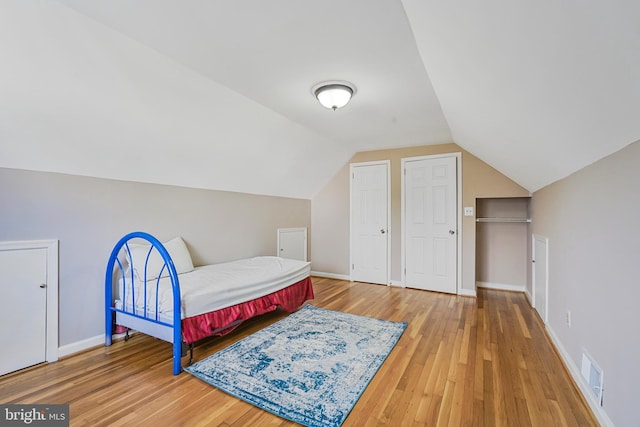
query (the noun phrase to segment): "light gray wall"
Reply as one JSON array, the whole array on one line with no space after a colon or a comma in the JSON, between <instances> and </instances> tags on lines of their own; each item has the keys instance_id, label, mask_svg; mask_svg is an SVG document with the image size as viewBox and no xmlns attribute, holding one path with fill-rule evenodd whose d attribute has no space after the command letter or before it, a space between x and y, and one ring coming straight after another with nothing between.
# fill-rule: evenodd
<instances>
[{"instance_id":1,"label":"light gray wall","mask_svg":"<svg viewBox=\"0 0 640 427\"><path fill-rule=\"evenodd\" d=\"M317 237L311 240L312 270L319 272L328 273L346 276L350 275L349 263L350 259L349 249L350 245L350 198L349 175L349 166L347 163L333 178L312 200L311 216L312 234Z\"/></svg>"},{"instance_id":2,"label":"light gray wall","mask_svg":"<svg viewBox=\"0 0 640 427\"><path fill-rule=\"evenodd\" d=\"M531 207L533 232L549 238L549 283L548 330L555 335L574 364L579 368L583 351L587 351L604 372L604 410L616 426L638 426L640 411L638 404L638 389L640 382L640 311L638 307L640 294L640 141L576 173L533 194ZM571 328L565 321L566 310L571 310Z\"/></svg>"},{"instance_id":3,"label":"light gray wall","mask_svg":"<svg viewBox=\"0 0 640 427\"><path fill-rule=\"evenodd\" d=\"M51 239L59 239L59 310L60 314L59 341L60 346L91 338L104 333L104 274L109 254L117 240L130 231L146 231L165 241L178 235L183 237L191 253L195 266L260 255L276 255L277 227L310 227L310 200L254 195L101 179L59 174L0 168L0 241Z\"/></svg>"}]
</instances>

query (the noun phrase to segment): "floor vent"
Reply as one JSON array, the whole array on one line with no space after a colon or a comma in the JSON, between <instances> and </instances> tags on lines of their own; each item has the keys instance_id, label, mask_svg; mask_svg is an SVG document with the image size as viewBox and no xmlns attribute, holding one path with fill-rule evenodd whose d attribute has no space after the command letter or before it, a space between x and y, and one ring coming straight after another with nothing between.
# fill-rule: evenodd
<instances>
[{"instance_id":1,"label":"floor vent","mask_svg":"<svg viewBox=\"0 0 640 427\"><path fill-rule=\"evenodd\" d=\"M588 384L591 390L596 398L599 405L602 406L603 402L603 372L593 361L587 354L583 352L581 372Z\"/></svg>"}]
</instances>

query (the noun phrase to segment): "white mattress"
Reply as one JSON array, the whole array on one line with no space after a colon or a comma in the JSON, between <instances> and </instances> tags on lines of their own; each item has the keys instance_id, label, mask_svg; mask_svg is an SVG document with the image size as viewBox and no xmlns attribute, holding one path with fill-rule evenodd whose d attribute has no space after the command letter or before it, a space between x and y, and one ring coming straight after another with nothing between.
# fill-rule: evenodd
<instances>
[{"instance_id":1,"label":"white mattress","mask_svg":"<svg viewBox=\"0 0 640 427\"><path fill-rule=\"evenodd\" d=\"M261 297L282 289L310 276L310 263L292 259L264 256L199 267L190 272L178 275L181 294L181 319L213 311ZM173 302L170 277L160 279L158 308L159 316L165 320L173 315ZM147 281L147 314L155 314L156 280ZM142 316L144 308L144 289L143 282L135 280L135 290L137 313ZM129 312L131 305L131 277L126 280L126 305ZM122 279L120 283L119 296L123 295ZM119 299L116 304L120 309L123 303Z\"/></svg>"}]
</instances>

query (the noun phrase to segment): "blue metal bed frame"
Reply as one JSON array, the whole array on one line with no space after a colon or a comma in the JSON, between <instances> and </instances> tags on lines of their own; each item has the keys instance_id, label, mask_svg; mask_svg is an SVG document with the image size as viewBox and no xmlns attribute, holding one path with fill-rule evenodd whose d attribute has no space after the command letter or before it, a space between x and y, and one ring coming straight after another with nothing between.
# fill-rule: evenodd
<instances>
[{"instance_id":1,"label":"blue metal bed frame","mask_svg":"<svg viewBox=\"0 0 640 427\"><path fill-rule=\"evenodd\" d=\"M181 312L180 286L175 267L169 253L159 240L147 233L138 231L127 234L118 241L111 253L107 266L105 278L105 346L110 346L112 341L114 313L119 322L125 326L172 343L173 347L173 374L178 375L182 369L181 362L182 348ZM144 268L144 290L142 296L136 296L134 288L134 266L130 265L128 271L124 268L119 256L124 247L129 262L133 263L129 246L129 241L133 239L142 239L151 244L146 257ZM158 289L161 274L167 269L171 280L173 295L173 318L172 323L161 320L158 313ZM155 249L165 262L155 280L147 281L149 257ZM122 302L122 308L116 308L113 304L113 289L114 277L116 281L122 278L123 284L122 288L126 295L119 295ZM147 310L147 290L148 286L155 286L155 310ZM130 279L131 299L131 306L128 311L125 303L128 298L126 294L128 281ZM143 309L136 309L136 298L143 298L144 304ZM142 271L138 265L138 272Z\"/></svg>"}]
</instances>

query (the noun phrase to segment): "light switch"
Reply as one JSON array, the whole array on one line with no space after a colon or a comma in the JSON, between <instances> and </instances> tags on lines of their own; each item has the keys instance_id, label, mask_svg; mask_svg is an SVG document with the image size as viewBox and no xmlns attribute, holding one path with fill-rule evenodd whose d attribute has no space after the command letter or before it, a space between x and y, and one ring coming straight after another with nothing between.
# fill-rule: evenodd
<instances>
[{"instance_id":1,"label":"light switch","mask_svg":"<svg viewBox=\"0 0 640 427\"><path fill-rule=\"evenodd\" d=\"M464 207L464 216L473 216L474 214L474 208L472 207Z\"/></svg>"}]
</instances>

